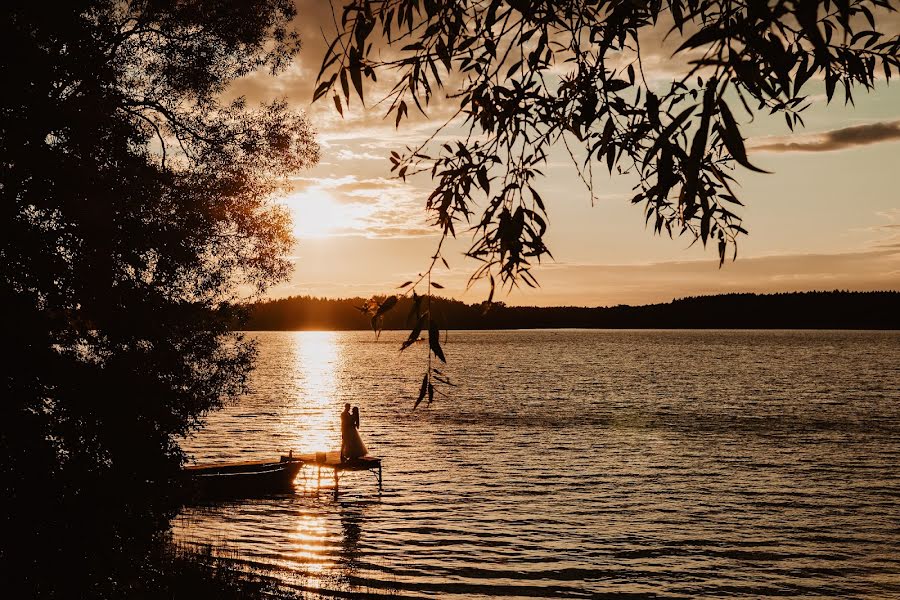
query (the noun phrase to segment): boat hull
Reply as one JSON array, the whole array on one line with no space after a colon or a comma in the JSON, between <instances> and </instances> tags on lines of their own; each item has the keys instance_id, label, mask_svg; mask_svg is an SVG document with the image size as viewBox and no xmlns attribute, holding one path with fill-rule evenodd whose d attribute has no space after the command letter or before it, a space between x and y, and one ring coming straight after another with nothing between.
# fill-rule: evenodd
<instances>
[{"instance_id":1,"label":"boat hull","mask_svg":"<svg viewBox=\"0 0 900 600\"><path fill-rule=\"evenodd\" d=\"M184 479L190 493L195 496L204 497L245 497L287 492L292 490L296 476L303 465L303 461L290 459L278 461L264 461L190 467L183 470Z\"/></svg>"}]
</instances>

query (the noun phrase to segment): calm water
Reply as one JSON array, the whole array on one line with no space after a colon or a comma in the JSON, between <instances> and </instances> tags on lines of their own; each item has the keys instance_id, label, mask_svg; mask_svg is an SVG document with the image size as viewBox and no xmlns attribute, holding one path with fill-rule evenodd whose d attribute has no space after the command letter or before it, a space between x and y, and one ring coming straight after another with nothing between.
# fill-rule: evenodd
<instances>
[{"instance_id":1,"label":"calm water","mask_svg":"<svg viewBox=\"0 0 900 600\"><path fill-rule=\"evenodd\" d=\"M275 571L294 588L396 594L406 597L765 597L900 598L900 334L864 332L530 331L450 333L447 370L460 385L427 409L410 410L424 367L424 346L397 355L401 333L385 333L378 342L371 333L261 333L254 394L210 417L208 427L186 443L198 461L273 457L289 449L302 452L339 448L339 413L345 401L361 406L361 434L373 453L384 458L384 492L369 473L348 473L337 498L299 476L297 494L187 509L174 525L178 539L221 544L250 564Z\"/></svg>"}]
</instances>

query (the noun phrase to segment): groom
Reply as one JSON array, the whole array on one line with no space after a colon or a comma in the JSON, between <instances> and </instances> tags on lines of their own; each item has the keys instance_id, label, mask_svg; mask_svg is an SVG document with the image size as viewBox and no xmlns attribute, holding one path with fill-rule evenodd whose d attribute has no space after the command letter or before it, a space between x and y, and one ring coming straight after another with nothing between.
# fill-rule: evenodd
<instances>
[{"instance_id":1,"label":"groom","mask_svg":"<svg viewBox=\"0 0 900 600\"><path fill-rule=\"evenodd\" d=\"M353 427L353 418L350 412L351 406L349 403L345 403L343 411L340 416L341 424L341 438L340 461L341 463L345 462L347 455L346 451L347 447L348 436L347 432L349 427Z\"/></svg>"}]
</instances>

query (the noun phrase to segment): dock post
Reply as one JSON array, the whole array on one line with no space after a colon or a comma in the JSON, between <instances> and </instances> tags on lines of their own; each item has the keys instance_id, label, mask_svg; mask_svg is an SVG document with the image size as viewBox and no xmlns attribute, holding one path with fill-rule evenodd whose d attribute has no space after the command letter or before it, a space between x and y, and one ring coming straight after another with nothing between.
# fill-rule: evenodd
<instances>
[{"instance_id":1,"label":"dock post","mask_svg":"<svg viewBox=\"0 0 900 600\"><path fill-rule=\"evenodd\" d=\"M334 499L337 500L339 495L339 472L337 466L333 469L334 477Z\"/></svg>"},{"instance_id":2,"label":"dock post","mask_svg":"<svg viewBox=\"0 0 900 600\"><path fill-rule=\"evenodd\" d=\"M321 466L322 465L318 466L318 473L317 488L321 488Z\"/></svg>"}]
</instances>

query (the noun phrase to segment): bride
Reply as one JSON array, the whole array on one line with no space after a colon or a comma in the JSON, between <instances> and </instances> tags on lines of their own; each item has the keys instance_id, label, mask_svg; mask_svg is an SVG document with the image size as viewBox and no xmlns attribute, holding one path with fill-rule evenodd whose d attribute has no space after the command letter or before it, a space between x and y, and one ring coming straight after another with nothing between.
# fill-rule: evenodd
<instances>
[{"instance_id":1,"label":"bride","mask_svg":"<svg viewBox=\"0 0 900 600\"><path fill-rule=\"evenodd\" d=\"M358 429L360 421L358 407L353 407L349 414L345 411L341 416L342 436L342 458L352 459L357 458L361 458L368 455L368 451L362 440Z\"/></svg>"}]
</instances>

